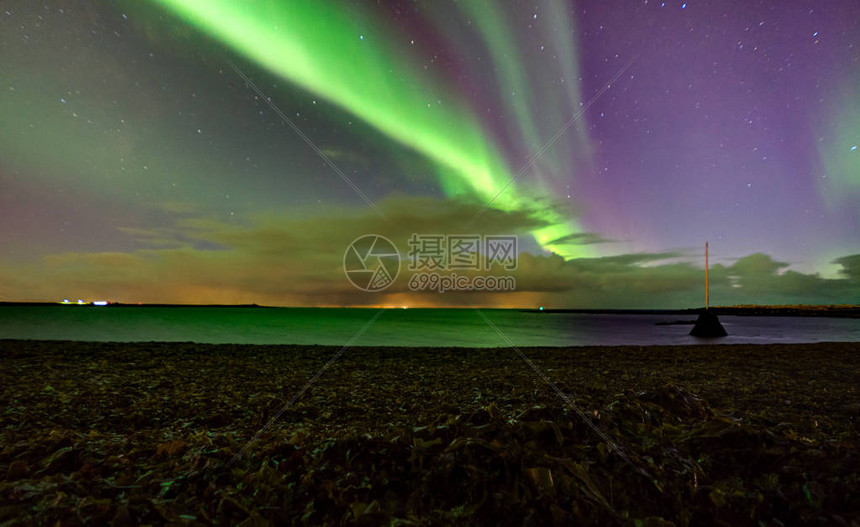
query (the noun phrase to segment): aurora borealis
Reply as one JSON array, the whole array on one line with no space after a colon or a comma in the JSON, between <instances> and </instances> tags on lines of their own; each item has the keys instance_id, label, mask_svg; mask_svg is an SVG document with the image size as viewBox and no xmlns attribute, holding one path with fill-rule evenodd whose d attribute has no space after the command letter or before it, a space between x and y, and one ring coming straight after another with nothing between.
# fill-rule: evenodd
<instances>
[{"instance_id":1,"label":"aurora borealis","mask_svg":"<svg viewBox=\"0 0 860 527\"><path fill-rule=\"evenodd\" d=\"M701 245L709 239L714 260L712 299L718 303L860 303L860 3L844 2L535 2L429 2L153 0L146 2L6 2L0 13L0 113L0 245L0 300L54 300L66 296L134 302L251 303L282 305L536 305L584 307L685 307L700 303ZM344 249L356 236L378 232L403 245L411 232L474 233L518 233L523 239L517 292L504 295L417 296L401 287L375 296L351 290L340 267ZM271 101L390 221L384 221L269 105ZM264 101L229 64L233 63L270 101ZM475 221L470 221L491 199L493 204Z\"/></svg>"}]
</instances>

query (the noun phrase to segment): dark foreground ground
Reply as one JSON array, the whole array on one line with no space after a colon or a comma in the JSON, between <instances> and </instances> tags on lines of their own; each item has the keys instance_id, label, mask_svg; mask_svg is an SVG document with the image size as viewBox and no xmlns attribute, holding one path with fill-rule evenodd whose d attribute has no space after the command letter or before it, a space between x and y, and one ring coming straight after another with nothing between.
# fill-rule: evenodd
<instances>
[{"instance_id":1,"label":"dark foreground ground","mask_svg":"<svg viewBox=\"0 0 860 527\"><path fill-rule=\"evenodd\" d=\"M0 341L0 525L152 524L507 525L860 525L859 345L850 343L803 345L522 349L583 414L572 408L512 350L350 348L234 462L228 464L266 422L273 417L338 350L324 347L237 346Z\"/></svg>"}]
</instances>

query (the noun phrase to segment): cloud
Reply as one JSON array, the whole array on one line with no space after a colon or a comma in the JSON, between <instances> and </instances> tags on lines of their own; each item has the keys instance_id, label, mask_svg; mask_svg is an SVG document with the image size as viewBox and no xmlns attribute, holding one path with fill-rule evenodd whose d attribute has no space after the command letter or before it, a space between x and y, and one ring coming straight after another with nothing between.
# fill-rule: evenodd
<instances>
[{"instance_id":1,"label":"cloud","mask_svg":"<svg viewBox=\"0 0 860 527\"><path fill-rule=\"evenodd\" d=\"M727 267L720 265L714 266L711 275L716 275L724 294L736 299L733 304L757 303L762 304L794 304L801 303L846 304L860 303L860 280L856 274L851 275L852 263L857 262L856 255L843 257L835 261L842 264L844 279L824 279L817 273L806 274L791 270L788 263L776 261L771 256L760 253L755 253L739 259L733 264ZM728 282L730 290L724 289Z\"/></svg>"},{"instance_id":2,"label":"cloud","mask_svg":"<svg viewBox=\"0 0 860 527\"><path fill-rule=\"evenodd\" d=\"M860 254L856 254L852 255L844 256L834 260L833 263L838 264L842 266L841 274L854 281L860 281Z\"/></svg>"},{"instance_id":3,"label":"cloud","mask_svg":"<svg viewBox=\"0 0 860 527\"><path fill-rule=\"evenodd\" d=\"M771 275L789 266L787 263L774 261L770 256L762 253L755 253L739 259L728 269L741 276L754 276Z\"/></svg>"},{"instance_id":4,"label":"cloud","mask_svg":"<svg viewBox=\"0 0 860 527\"><path fill-rule=\"evenodd\" d=\"M610 240L597 233L585 232L574 233L558 238L547 243L547 245L553 246L565 244L574 245L586 245L610 243L615 243L615 240Z\"/></svg>"},{"instance_id":5,"label":"cloud","mask_svg":"<svg viewBox=\"0 0 860 527\"><path fill-rule=\"evenodd\" d=\"M65 297L151 303L257 303L263 305L406 305L440 306L444 305L518 307L541 305L553 307L622 308L698 307L703 303L703 270L679 252L621 254L596 258L565 259L555 254L520 253L516 271L493 271L516 278L516 291L495 293L413 292L406 285L411 274L402 263L400 276L391 287L380 293L360 292L349 283L343 269L344 254L351 241L370 232L392 239L405 261L410 234L515 234L524 237L544 224L529 213L489 210L473 225L468 224L481 204L455 200L398 196L383 200L378 205L391 221L386 223L370 209L307 208L289 215L265 213L245 223L231 223L200 217L179 217L171 229L123 230L129 236L147 242L142 249L126 252L69 252L54 254L25 266L0 262L0 298L7 300L55 300ZM860 253L835 260L843 266L842 279L823 279L819 275L799 273L767 255L758 253L742 257L731 265L714 265L710 272L712 305L783 303L855 303L860 301ZM585 233L579 239L592 240L600 235ZM487 274L461 271L460 275Z\"/></svg>"}]
</instances>

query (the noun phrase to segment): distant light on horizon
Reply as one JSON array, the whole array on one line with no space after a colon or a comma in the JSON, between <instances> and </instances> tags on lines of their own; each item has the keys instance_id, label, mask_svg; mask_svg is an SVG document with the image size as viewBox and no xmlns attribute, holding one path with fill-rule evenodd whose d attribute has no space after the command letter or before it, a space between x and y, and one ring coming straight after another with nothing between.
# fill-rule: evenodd
<instances>
[{"instance_id":1,"label":"distant light on horizon","mask_svg":"<svg viewBox=\"0 0 860 527\"><path fill-rule=\"evenodd\" d=\"M107 306L109 302L105 301L93 301L92 304L96 306Z\"/></svg>"}]
</instances>

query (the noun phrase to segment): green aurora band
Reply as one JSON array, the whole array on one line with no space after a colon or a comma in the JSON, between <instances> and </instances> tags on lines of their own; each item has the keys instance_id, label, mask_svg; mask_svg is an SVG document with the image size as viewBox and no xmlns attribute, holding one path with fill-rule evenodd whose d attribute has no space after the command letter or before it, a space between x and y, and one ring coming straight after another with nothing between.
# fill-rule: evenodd
<instances>
[{"instance_id":1,"label":"green aurora band","mask_svg":"<svg viewBox=\"0 0 860 527\"><path fill-rule=\"evenodd\" d=\"M579 107L582 99L577 83L569 82L560 86L547 83L547 77L557 78L578 79L579 73L575 44L571 36L575 24L562 3L555 1L537 2L534 10L539 11L552 21L557 29L546 35L546 52L560 56L559 69L539 67L526 72L527 64L542 64L543 45L538 52L534 41L519 48L512 37L516 32L505 25L507 20L494 9L488 9L486 3L475 1L465 1L458 3L481 35L487 55L491 58L496 74L496 86L507 87L499 93L514 115L512 135L531 152L538 150L546 140L564 125L569 116ZM532 168L543 182L554 174L570 173L571 169L562 159L563 153L556 148L550 148L537 158ZM580 147L589 145L582 119L564 133L575 137L566 141L570 146ZM544 125L542 132L533 108L544 108L559 110L540 117L539 121ZM580 161L590 159L590 152L577 152ZM526 17L525 12L516 15ZM440 26L444 27L444 21L440 21Z\"/></svg>"},{"instance_id":2,"label":"green aurora band","mask_svg":"<svg viewBox=\"0 0 860 527\"><path fill-rule=\"evenodd\" d=\"M541 246L567 258L590 256L591 252L586 246L554 245L550 241L581 231L576 221L552 208L535 209L535 200L548 195L544 177L539 177L541 187L530 192L515 184L501 192L514 175L504 157L467 104L448 101L438 82L394 52L399 47L386 35L383 26L368 17L360 17L328 2L277 2L273 0L240 1L230 0L153 0L174 12L196 27L273 73L336 105L372 126L386 136L420 153L435 165L441 188L448 196L469 195L487 201L495 197L492 207L505 211L526 210L548 226L531 233ZM481 23L480 31L497 64L505 66L499 71L500 81L517 79L520 89L526 92L524 67L514 59L516 50L506 43L501 19ZM516 102L506 101L513 109L524 140L530 145L539 141L537 129L527 108ZM575 71L574 64L567 73Z\"/></svg>"}]
</instances>

